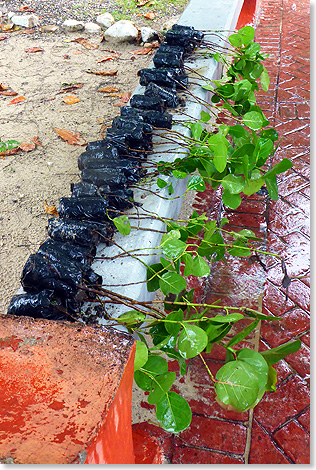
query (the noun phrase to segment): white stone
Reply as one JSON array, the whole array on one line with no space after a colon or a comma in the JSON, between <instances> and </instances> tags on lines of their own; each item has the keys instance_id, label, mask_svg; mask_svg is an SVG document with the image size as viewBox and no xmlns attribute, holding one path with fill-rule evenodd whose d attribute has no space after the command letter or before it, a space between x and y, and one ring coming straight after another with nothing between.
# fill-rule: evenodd
<instances>
[{"instance_id":1,"label":"white stone","mask_svg":"<svg viewBox=\"0 0 316 470\"><path fill-rule=\"evenodd\" d=\"M27 28L31 28L38 25L39 24L39 20L38 16L37 16L33 14L29 15L17 15L11 16L10 20L11 20L13 24Z\"/></svg>"},{"instance_id":2,"label":"white stone","mask_svg":"<svg viewBox=\"0 0 316 470\"><path fill-rule=\"evenodd\" d=\"M65 20L63 24L61 26L62 29L67 32L74 32L81 31L84 29L84 25L83 23L76 20L68 19L70 20Z\"/></svg>"},{"instance_id":3,"label":"white stone","mask_svg":"<svg viewBox=\"0 0 316 470\"><path fill-rule=\"evenodd\" d=\"M145 43L153 41L157 38L157 32L153 29L149 27L141 27L141 37L143 42Z\"/></svg>"},{"instance_id":4,"label":"white stone","mask_svg":"<svg viewBox=\"0 0 316 470\"><path fill-rule=\"evenodd\" d=\"M89 33L99 33L101 31L101 27L97 24L92 22L87 22L89 23L85 23L85 31Z\"/></svg>"},{"instance_id":5,"label":"white stone","mask_svg":"<svg viewBox=\"0 0 316 470\"><path fill-rule=\"evenodd\" d=\"M9 20L14 16L16 15L16 13L11 11L9 11L7 15L7 16Z\"/></svg>"},{"instance_id":6,"label":"white stone","mask_svg":"<svg viewBox=\"0 0 316 470\"><path fill-rule=\"evenodd\" d=\"M105 31L104 36L116 39L121 42L128 41L132 41L136 39L138 35L138 31L131 21L127 20L120 20L112 25L112 26Z\"/></svg>"},{"instance_id":7,"label":"white stone","mask_svg":"<svg viewBox=\"0 0 316 470\"><path fill-rule=\"evenodd\" d=\"M104 13L98 16L97 15L96 21L99 26L104 29L106 29L113 25L115 22L114 18L113 17L110 13Z\"/></svg>"}]
</instances>

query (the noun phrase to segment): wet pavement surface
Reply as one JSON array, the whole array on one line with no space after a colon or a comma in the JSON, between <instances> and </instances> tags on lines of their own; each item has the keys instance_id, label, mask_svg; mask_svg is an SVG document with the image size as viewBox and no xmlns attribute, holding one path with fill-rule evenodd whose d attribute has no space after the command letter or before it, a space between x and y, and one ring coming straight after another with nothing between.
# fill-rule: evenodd
<instances>
[{"instance_id":1,"label":"wet pavement surface","mask_svg":"<svg viewBox=\"0 0 316 470\"><path fill-rule=\"evenodd\" d=\"M262 324L260 331L253 343L260 351L275 347L292 339L302 339L302 349L276 364L278 379L276 393L268 392L254 410L245 413L225 412L215 401L215 395L202 363L198 358L191 359L185 381L191 392L190 404L193 414L192 423L188 429L174 437L148 422L133 425L136 463L214 464L308 464L310 460L309 442L310 438L309 417L310 390L309 385L310 312L309 253L310 237L309 222L310 200L309 147L309 86L310 82L309 53L309 4L305 1L294 3L288 0L262 0L259 6L255 40L261 44L261 51L271 53L265 64L271 79L270 91L257 93L257 101L283 140L273 159L274 165L284 158L292 159L293 168L278 176L279 201L272 201L266 196L255 195L244 198L242 205L235 211L226 211L220 215L228 218L231 229L248 228L265 237L266 251L280 255L285 259L287 274L293 279L287 290L282 287L283 274L279 261L272 257L266 258L264 267L255 262L250 267L244 259L235 259L233 268L214 262L210 278L202 285L196 286L200 301L209 302L221 298L223 304L238 306L246 304L271 315L282 316L283 322ZM211 192L196 199L193 208L213 218L217 217L220 204L219 193ZM215 373L224 362L221 350L215 345L211 353L203 355L210 370Z\"/></svg>"}]
</instances>

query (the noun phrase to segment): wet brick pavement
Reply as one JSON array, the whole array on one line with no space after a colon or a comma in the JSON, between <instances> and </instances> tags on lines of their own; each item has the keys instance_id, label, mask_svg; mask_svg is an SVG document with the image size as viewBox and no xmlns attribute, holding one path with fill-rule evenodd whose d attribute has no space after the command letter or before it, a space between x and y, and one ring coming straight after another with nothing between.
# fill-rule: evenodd
<instances>
[{"instance_id":1,"label":"wet brick pavement","mask_svg":"<svg viewBox=\"0 0 316 470\"><path fill-rule=\"evenodd\" d=\"M192 425L178 436L171 436L152 424L144 423L134 425L134 440L136 451L136 463L217 464L309 464L309 349L310 309L309 256L310 235L309 224L310 198L309 149L309 88L310 84L309 51L309 39L310 5L306 0L295 3L291 0L262 0L259 5L256 30L256 39L261 45L262 51L271 53L265 64L270 76L271 83L269 92L257 92L257 100L271 123L283 139L273 161L273 165L285 157L293 161L293 168L278 176L279 200L275 202L264 196L255 195L244 198L242 205L235 211L226 210L221 215L229 219L229 227L235 229L248 227L265 238L266 250L282 256L285 261L288 275L293 279L287 291L282 287L283 274L280 263L271 257L265 259L265 269L257 263L250 266L242 259L235 259L233 269L221 263L213 263L211 276L197 289L201 301L211 302L219 298L228 305L246 305L261 309L264 313L282 317L283 321L279 323L262 323L260 331L259 351L274 347L298 337L302 342L301 349L275 365L278 375L277 390L273 393L267 393L254 410L246 413L224 412L214 400L214 392L201 361L195 358L190 361L187 377L183 381L184 388L191 391L188 397L193 413ZM219 193L209 191L203 198L198 197L193 206L199 212L204 212L216 219L220 205ZM219 348L214 347L212 353L204 355L207 364L214 373L223 364L224 358Z\"/></svg>"}]
</instances>

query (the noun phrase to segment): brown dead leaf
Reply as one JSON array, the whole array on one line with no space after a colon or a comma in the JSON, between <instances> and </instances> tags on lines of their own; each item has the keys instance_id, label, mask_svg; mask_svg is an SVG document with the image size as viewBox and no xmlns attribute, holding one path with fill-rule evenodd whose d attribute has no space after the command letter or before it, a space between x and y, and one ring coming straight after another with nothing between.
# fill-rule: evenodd
<instances>
[{"instance_id":1,"label":"brown dead leaf","mask_svg":"<svg viewBox=\"0 0 316 470\"><path fill-rule=\"evenodd\" d=\"M54 216L58 217L58 212L56 207L54 206L48 206L47 202L45 201L44 200L44 205L46 213L50 215L54 215Z\"/></svg>"},{"instance_id":2,"label":"brown dead leaf","mask_svg":"<svg viewBox=\"0 0 316 470\"><path fill-rule=\"evenodd\" d=\"M145 55L151 52L152 51L152 47L146 47L148 48L144 48L139 50L131 51L130 54L137 55Z\"/></svg>"},{"instance_id":3,"label":"brown dead leaf","mask_svg":"<svg viewBox=\"0 0 316 470\"><path fill-rule=\"evenodd\" d=\"M1 36L0 39L0 41L7 39L7 36Z\"/></svg>"},{"instance_id":4,"label":"brown dead leaf","mask_svg":"<svg viewBox=\"0 0 316 470\"><path fill-rule=\"evenodd\" d=\"M70 52L74 55L78 55L83 54L83 51L79 50L74 51Z\"/></svg>"},{"instance_id":5,"label":"brown dead leaf","mask_svg":"<svg viewBox=\"0 0 316 470\"><path fill-rule=\"evenodd\" d=\"M113 105L114 106L119 107L124 106L130 99L131 95L132 94L128 92L121 94L121 100L120 102Z\"/></svg>"},{"instance_id":6,"label":"brown dead leaf","mask_svg":"<svg viewBox=\"0 0 316 470\"><path fill-rule=\"evenodd\" d=\"M88 73L103 76L113 76L117 74L118 70L116 69L117 70L103 71L96 71L86 70L86 73Z\"/></svg>"},{"instance_id":7,"label":"brown dead leaf","mask_svg":"<svg viewBox=\"0 0 316 470\"><path fill-rule=\"evenodd\" d=\"M16 104L21 102L25 100L25 97L21 96L20 96L16 98L15 98L8 103L8 105Z\"/></svg>"},{"instance_id":8,"label":"brown dead leaf","mask_svg":"<svg viewBox=\"0 0 316 470\"><path fill-rule=\"evenodd\" d=\"M96 44L91 43L85 38L80 37L80 38L75 39L70 42L76 42L80 44L87 49L92 50L97 49L99 46Z\"/></svg>"},{"instance_id":9,"label":"brown dead leaf","mask_svg":"<svg viewBox=\"0 0 316 470\"><path fill-rule=\"evenodd\" d=\"M14 25L13 23L9 23L7 24L0 24L0 30L3 31L12 32L10 31L14 30Z\"/></svg>"},{"instance_id":10,"label":"brown dead leaf","mask_svg":"<svg viewBox=\"0 0 316 470\"><path fill-rule=\"evenodd\" d=\"M146 18L150 20L153 20L157 15L155 13L151 12L148 12L143 15L145 19Z\"/></svg>"},{"instance_id":11,"label":"brown dead leaf","mask_svg":"<svg viewBox=\"0 0 316 470\"><path fill-rule=\"evenodd\" d=\"M31 140L38 146L42 147L42 145L40 141L39 142L39 138L38 136L34 136Z\"/></svg>"},{"instance_id":12,"label":"brown dead leaf","mask_svg":"<svg viewBox=\"0 0 316 470\"><path fill-rule=\"evenodd\" d=\"M112 49L102 49L106 52L115 53L116 53L118 52Z\"/></svg>"},{"instance_id":13,"label":"brown dead leaf","mask_svg":"<svg viewBox=\"0 0 316 470\"><path fill-rule=\"evenodd\" d=\"M44 49L37 47L31 47L33 48L26 49L25 52L27 53L31 53L40 52L44 51Z\"/></svg>"},{"instance_id":14,"label":"brown dead leaf","mask_svg":"<svg viewBox=\"0 0 316 470\"><path fill-rule=\"evenodd\" d=\"M0 95L5 96L14 96L18 95L18 93L13 91L0 91Z\"/></svg>"},{"instance_id":15,"label":"brown dead leaf","mask_svg":"<svg viewBox=\"0 0 316 470\"><path fill-rule=\"evenodd\" d=\"M4 151L0 152L0 156L8 156L16 154L20 149L18 148L20 147L18 147Z\"/></svg>"},{"instance_id":16,"label":"brown dead leaf","mask_svg":"<svg viewBox=\"0 0 316 470\"><path fill-rule=\"evenodd\" d=\"M31 28L27 28L20 32L20 34L31 34L35 33L35 29Z\"/></svg>"},{"instance_id":17,"label":"brown dead leaf","mask_svg":"<svg viewBox=\"0 0 316 470\"><path fill-rule=\"evenodd\" d=\"M35 12L35 10L27 5L24 5L20 7L19 11L22 12Z\"/></svg>"},{"instance_id":18,"label":"brown dead leaf","mask_svg":"<svg viewBox=\"0 0 316 470\"><path fill-rule=\"evenodd\" d=\"M149 0L138 0L136 4L136 7L141 7L145 5L151 1Z\"/></svg>"},{"instance_id":19,"label":"brown dead leaf","mask_svg":"<svg viewBox=\"0 0 316 470\"><path fill-rule=\"evenodd\" d=\"M119 88L115 87L108 86L108 87L101 88L98 90L99 92L114 93L119 91Z\"/></svg>"},{"instance_id":20,"label":"brown dead leaf","mask_svg":"<svg viewBox=\"0 0 316 470\"><path fill-rule=\"evenodd\" d=\"M115 59L120 57L120 54L118 53L116 53L112 56L108 56L100 59L97 63L101 63L107 61L114 61Z\"/></svg>"},{"instance_id":21,"label":"brown dead leaf","mask_svg":"<svg viewBox=\"0 0 316 470\"><path fill-rule=\"evenodd\" d=\"M75 133L75 134L69 131L61 129L55 128L54 129L59 136L69 144L72 145L78 145L83 146L87 144L87 142L81 137L79 133Z\"/></svg>"},{"instance_id":22,"label":"brown dead leaf","mask_svg":"<svg viewBox=\"0 0 316 470\"><path fill-rule=\"evenodd\" d=\"M69 105L74 104L81 101L77 96L73 95L68 95L63 98L63 100L64 102Z\"/></svg>"},{"instance_id":23,"label":"brown dead leaf","mask_svg":"<svg viewBox=\"0 0 316 470\"><path fill-rule=\"evenodd\" d=\"M9 89L10 88L6 86L1 83L0 84L0 91L5 91Z\"/></svg>"},{"instance_id":24,"label":"brown dead leaf","mask_svg":"<svg viewBox=\"0 0 316 470\"><path fill-rule=\"evenodd\" d=\"M28 152L33 150L37 147L36 146L34 142L30 143L21 143L19 146L20 149L24 152Z\"/></svg>"},{"instance_id":25,"label":"brown dead leaf","mask_svg":"<svg viewBox=\"0 0 316 470\"><path fill-rule=\"evenodd\" d=\"M75 83L73 84L65 87L58 93L66 93L74 91L74 90L82 88L83 84L84 83Z\"/></svg>"}]
</instances>

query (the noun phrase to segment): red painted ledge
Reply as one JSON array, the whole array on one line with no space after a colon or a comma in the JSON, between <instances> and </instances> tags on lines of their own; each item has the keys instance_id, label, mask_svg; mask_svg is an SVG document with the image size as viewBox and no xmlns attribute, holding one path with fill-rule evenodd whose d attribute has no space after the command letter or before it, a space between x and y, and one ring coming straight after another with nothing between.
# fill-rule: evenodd
<instances>
[{"instance_id":1,"label":"red painted ledge","mask_svg":"<svg viewBox=\"0 0 316 470\"><path fill-rule=\"evenodd\" d=\"M131 402L135 343L131 336L110 328L85 326L77 323L59 322L0 314L0 461L21 464L68 464L72 463L101 464L135 464L133 448L131 424Z\"/></svg>"}]
</instances>

